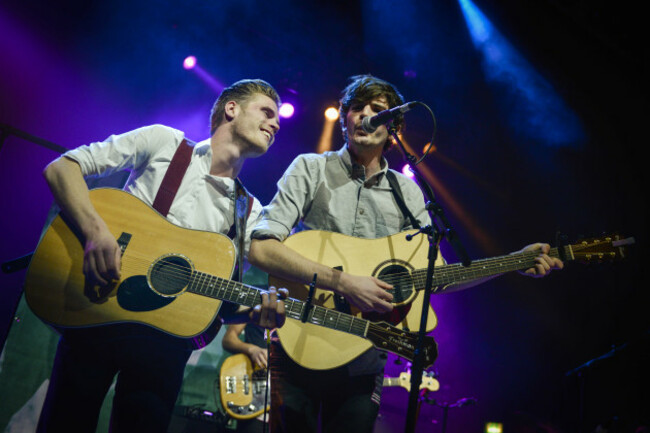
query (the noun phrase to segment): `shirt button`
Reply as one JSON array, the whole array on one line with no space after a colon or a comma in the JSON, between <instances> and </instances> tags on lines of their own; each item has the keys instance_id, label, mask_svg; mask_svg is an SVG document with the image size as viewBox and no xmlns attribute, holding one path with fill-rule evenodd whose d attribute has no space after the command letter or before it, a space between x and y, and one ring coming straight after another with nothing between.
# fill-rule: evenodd
<instances>
[{"instance_id":1,"label":"shirt button","mask_svg":"<svg viewBox=\"0 0 650 433\"><path fill-rule=\"evenodd\" d=\"M363 215L365 211L364 210L362 207L359 211L360 214Z\"/></svg>"}]
</instances>

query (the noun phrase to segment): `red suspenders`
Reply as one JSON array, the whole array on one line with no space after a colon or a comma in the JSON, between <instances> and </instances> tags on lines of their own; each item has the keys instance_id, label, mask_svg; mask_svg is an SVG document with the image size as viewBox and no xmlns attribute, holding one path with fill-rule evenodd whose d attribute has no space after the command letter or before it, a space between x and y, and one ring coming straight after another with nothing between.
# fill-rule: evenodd
<instances>
[{"instance_id":1,"label":"red suspenders","mask_svg":"<svg viewBox=\"0 0 650 433\"><path fill-rule=\"evenodd\" d=\"M193 147L184 138L176 151L172 159L154 200L152 207L162 215L166 217L183 178L191 159Z\"/></svg>"}]
</instances>

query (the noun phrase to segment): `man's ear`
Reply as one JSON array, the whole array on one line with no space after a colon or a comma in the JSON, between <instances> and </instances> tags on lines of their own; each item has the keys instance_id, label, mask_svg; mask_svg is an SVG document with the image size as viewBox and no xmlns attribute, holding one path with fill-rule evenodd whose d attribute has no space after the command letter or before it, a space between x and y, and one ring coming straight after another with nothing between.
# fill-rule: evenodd
<instances>
[{"instance_id":1,"label":"man's ear","mask_svg":"<svg viewBox=\"0 0 650 433\"><path fill-rule=\"evenodd\" d=\"M240 108L239 104L235 101L229 101L225 104L224 111L225 117L227 121L231 121L232 120L238 115Z\"/></svg>"}]
</instances>

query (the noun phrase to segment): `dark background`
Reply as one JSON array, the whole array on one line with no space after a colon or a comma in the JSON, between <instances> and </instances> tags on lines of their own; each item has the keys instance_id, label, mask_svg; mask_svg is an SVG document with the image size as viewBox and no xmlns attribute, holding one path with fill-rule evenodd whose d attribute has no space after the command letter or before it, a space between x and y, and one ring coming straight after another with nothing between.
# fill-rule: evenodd
<instances>
[{"instance_id":1,"label":"dark background","mask_svg":"<svg viewBox=\"0 0 650 433\"><path fill-rule=\"evenodd\" d=\"M434 110L438 123L437 150L424 164L434 173L441 203L472 258L504 254L536 241L553 242L559 230L572 239L614 231L637 239L626 260L612 265L586 266L574 263L540 281L510 274L469 291L437 296L433 301L440 323L434 332L441 354L435 366L442 388L430 396L442 404L473 396L478 404L449 410L448 432L482 431L485 421L502 421L508 431L562 431L593 431L600 425L611 431L631 431L648 423L648 298L641 272L646 262L647 180L645 165L648 58L643 15L630 3L580 0L523 2L513 0L462 2L466 9L475 6L501 37L493 40L517 55L490 63L473 43L461 5L455 1L370 1L352 2L148 1L49 2L5 0L0 7L0 122L69 148L148 124L161 123L186 131L189 137L198 140L208 137L208 112L218 93L195 73L180 67L187 54L196 55L201 69L225 86L241 78L263 78L274 85L283 99L296 105L296 115L281 122L282 129L268 155L248 162L241 177L265 205L275 193L275 183L296 154L314 151L322 128L324 108L335 104L350 75L371 73L395 84L408 100L422 100ZM57 153L11 135L0 147L0 185L2 192L0 262L33 251L52 200L40 172ZM402 431L407 395L403 389L386 390L376 431ZM25 272L0 276L0 337L6 335ZM406 139L418 151L431 135L431 121L422 109L407 115ZM443 410L425 403L417 426L420 431L441 431ZM565 373L610 351L613 346L621 350L583 370L582 379ZM404 367L390 358L387 373L396 376ZM402 165L400 153L392 150L387 157L396 168ZM580 384L583 388L583 426L579 426ZM449 262L457 261L447 245L442 245ZM343 143L336 128L334 148ZM507 71L494 78L500 67Z\"/></svg>"}]
</instances>

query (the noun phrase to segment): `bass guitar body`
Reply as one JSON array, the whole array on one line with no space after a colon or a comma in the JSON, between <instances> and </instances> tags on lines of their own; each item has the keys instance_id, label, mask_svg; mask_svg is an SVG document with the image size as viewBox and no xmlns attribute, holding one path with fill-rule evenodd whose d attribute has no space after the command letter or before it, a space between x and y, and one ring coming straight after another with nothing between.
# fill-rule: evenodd
<instances>
[{"instance_id":1,"label":"bass guitar body","mask_svg":"<svg viewBox=\"0 0 650 433\"><path fill-rule=\"evenodd\" d=\"M236 419L246 420L258 417L270 408L270 397L267 391L267 370L252 365L252 363L246 354L236 354L227 358L222 365L220 372L220 393L222 405L227 414Z\"/></svg>"}]
</instances>

